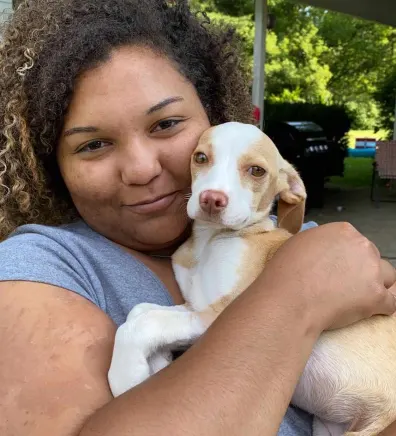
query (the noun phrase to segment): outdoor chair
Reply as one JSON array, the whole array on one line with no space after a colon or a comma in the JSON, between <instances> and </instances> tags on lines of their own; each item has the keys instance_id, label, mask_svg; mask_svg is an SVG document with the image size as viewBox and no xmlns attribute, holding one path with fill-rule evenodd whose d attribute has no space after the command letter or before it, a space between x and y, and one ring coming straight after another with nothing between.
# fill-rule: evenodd
<instances>
[{"instance_id":1,"label":"outdoor chair","mask_svg":"<svg viewBox=\"0 0 396 436\"><path fill-rule=\"evenodd\" d=\"M376 202L377 206L379 202L392 202L396 201L396 195L393 199L389 196L386 198L381 199L379 194L381 182L384 181L388 182L386 187L391 188L392 186L392 182L396 180L396 140L392 140L390 141L377 141L376 150L373 166L372 182L371 189L371 200Z\"/></svg>"}]
</instances>

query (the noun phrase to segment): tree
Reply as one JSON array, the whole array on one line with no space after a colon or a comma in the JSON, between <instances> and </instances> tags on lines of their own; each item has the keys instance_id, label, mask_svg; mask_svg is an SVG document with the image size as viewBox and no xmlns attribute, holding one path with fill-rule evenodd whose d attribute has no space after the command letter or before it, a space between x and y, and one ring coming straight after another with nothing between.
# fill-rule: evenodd
<instances>
[{"instance_id":1,"label":"tree","mask_svg":"<svg viewBox=\"0 0 396 436\"><path fill-rule=\"evenodd\" d=\"M254 0L212 0L214 5L219 12L225 14L232 16L243 16L250 15L254 13Z\"/></svg>"},{"instance_id":2,"label":"tree","mask_svg":"<svg viewBox=\"0 0 396 436\"><path fill-rule=\"evenodd\" d=\"M396 66L383 81L375 95L379 103L380 111L379 127L385 129L386 131L393 132L395 115L396 87Z\"/></svg>"},{"instance_id":3,"label":"tree","mask_svg":"<svg viewBox=\"0 0 396 436\"><path fill-rule=\"evenodd\" d=\"M319 32L328 47L326 58L332 72L332 77L329 83L329 88L333 95L334 102L338 104L345 104L350 111L354 113L357 128L374 128L378 121L379 113L379 105L375 98L375 94L380 84L395 64L394 47L396 32L393 28L344 15L339 13L330 12L322 15L318 23Z\"/></svg>"},{"instance_id":4,"label":"tree","mask_svg":"<svg viewBox=\"0 0 396 436\"><path fill-rule=\"evenodd\" d=\"M275 27L267 33L266 94L268 100L274 102L302 102L344 105L354 120L354 127L372 129L383 117L384 105L378 99L378 89L384 87L386 77L392 82L391 74L396 67L396 30L390 27L342 14L306 6L286 0L269 0L269 10L275 17ZM212 20L225 22L235 27L242 40L249 69L252 68L253 60L254 28L253 0L190 0L197 8L206 11Z\"/></svg>"},{"instance_id":5,"label":"tree","mask_svg":"<svg viewBox=\"0 0 396 436\"><path fill-rule=\"evenodd\" d=\"M274 13L281 18L276 21L275 29L268 32L267 41L266 86L267 94L270 101L282 101L320 103L330 103L332 97L327 88L331 75L330 69L323 61L326 47L313 22L313 18L306 13L306 8L302 8L293 4L291 8L284 8L284 1L278 0L272 2ZM226 15L221 12L211 12L217 0L213 0L212 4L205 2L203 6L211 20L218 23L225 23L235 28L243 44L249 68L253 67L254 23L252 14L240 16ZM221 0L223 4L223 11L225 5L230 6L227 0ZM237 7L242 8L243 4L239 2ZM234 6L230 9L234 12Z\"/></svg>"},{"instance_id":6,"label":"tree","mask_svg":"<svg viewBox=\"0 0 396 436\"><path fill-rule=\"evenodd\" d=\"M308 22L299 32L290 35L286 34L280 37L273 32L269 32L267 44L267 63L266 67L267 77L267 93L269 101L280 101L317 103L330 104L333 97L327 87L332 75L329 66L323 61L327 48L318 34L317 28L313 24Z\"/></svg>"}]
</instances>

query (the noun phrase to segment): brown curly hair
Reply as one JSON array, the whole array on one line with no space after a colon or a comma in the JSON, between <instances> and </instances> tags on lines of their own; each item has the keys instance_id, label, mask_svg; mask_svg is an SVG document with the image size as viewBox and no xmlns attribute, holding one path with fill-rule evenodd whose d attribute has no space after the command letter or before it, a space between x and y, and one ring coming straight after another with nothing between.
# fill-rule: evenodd
<instances>
[{"instance_id":1,"label":"brown curly hair","mask_svg":"<svg viewBox=\"0 0 396 436\"><path fill-rule=\"evenodd\" d=\"M212 125L232 120L252 123L252 109L248 84L248 74L244 69L238 39L232 28L211 24L205 15L192 13L186 0L26 0L18 8L0 32L2 37L0 47L0 240L21 224L33 223L55 225L70 222L78 217L58 170L55 150L76 80L81 73L108 59L113 49L130 44L139 44L153 49L171 59L180 71L195 87Z\"/></svg>"}]
</instances>

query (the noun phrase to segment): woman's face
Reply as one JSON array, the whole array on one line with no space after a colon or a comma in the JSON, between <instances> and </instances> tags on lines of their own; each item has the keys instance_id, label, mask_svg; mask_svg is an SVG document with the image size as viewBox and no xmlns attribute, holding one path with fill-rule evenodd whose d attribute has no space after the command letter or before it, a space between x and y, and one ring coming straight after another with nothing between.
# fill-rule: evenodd
<instances>
[{"instance_id":1,"label":"woman's face","mask_svg":"<svg viewBox=\"0 0 396 436\"><path fill-rule=\"evenodd\" d=\"M183 237L189 222L186 212L186 196L190 188L190 157L203 131L209 127L209 120L193 85L184 78L166 58L160 56L145 48L135 47L127 47L114 51L110 60L98 67L83 74L77 82L58 147L57 156L61 172L76 208L88 225L106 237L123 246L142 251L160 250L174 245Z\"/></svg>"}]
</instances>

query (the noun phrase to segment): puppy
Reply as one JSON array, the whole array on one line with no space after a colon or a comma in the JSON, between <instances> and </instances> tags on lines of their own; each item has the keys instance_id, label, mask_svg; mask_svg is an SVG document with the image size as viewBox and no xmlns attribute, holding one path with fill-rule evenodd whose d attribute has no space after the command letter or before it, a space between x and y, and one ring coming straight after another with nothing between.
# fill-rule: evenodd
<instances>
[{"instance_id":1,"label":"puppy","mask_svg":"<svg viewBox=\"0 0 396 436\"><path fill-rule=\"evenodd\" d=\"M300 230L304 216L306 193L303 183L296 170L284 160L271 140L255 126L238 123L226 123L209 129L203 134L191 159L192 193L187 205L188 215L194 220L192 236L173 254L173 268L186 304L181 306L165 307L149 304L141 304L132 309L126 322L117 331L112 362L109 373L109 381L113 394L117 396L139 383L171 362L171 349L193 343L210 325L222 310L252 283L262 271L268 261L285 241ZM377 316L344 329L323 333L314 348L292 398L293 404L315 415L314 436L375 436L396 420L396 347L393 343L396 337L396 318ZM278 222L276 228L269 215L276 198L278 198Z\"/></svg>"}]
</instances>

